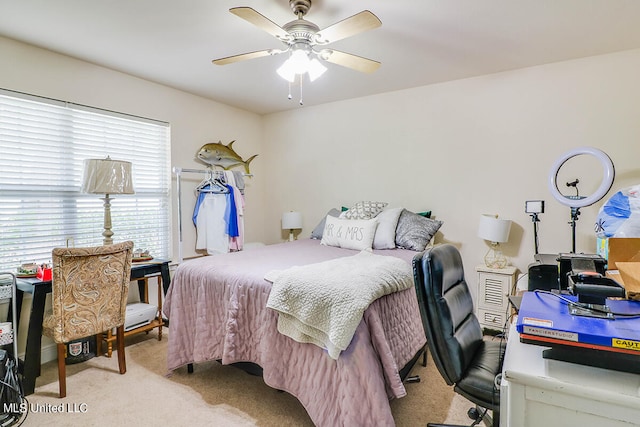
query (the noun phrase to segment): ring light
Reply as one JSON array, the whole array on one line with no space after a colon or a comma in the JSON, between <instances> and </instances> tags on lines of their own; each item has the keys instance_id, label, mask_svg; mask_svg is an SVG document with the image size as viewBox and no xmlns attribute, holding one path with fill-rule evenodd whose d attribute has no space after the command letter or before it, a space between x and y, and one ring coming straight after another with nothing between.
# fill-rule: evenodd
<instances>
[{"instance_id":1,"label":"ring light","mask_svg":"<svg viewBox=\"0 0 640 427\"><path fill-rule=\"evenodd\" d=\"M581 147L571 150L564 154L556 161L551 170L549 176L549 189L556 200L563 204L572 208L578 208L591 205L602 199L612 187L615 174L614 166L609 156L601 150L590 147ZM598 189L591 195L580 199L576 199L565 196L559 191L557 183L557 176L560 169L568 160L576 156L585 154L589 154L595 156L600 162L604 171L603 179Z\"/></svg>"}]
</instances>

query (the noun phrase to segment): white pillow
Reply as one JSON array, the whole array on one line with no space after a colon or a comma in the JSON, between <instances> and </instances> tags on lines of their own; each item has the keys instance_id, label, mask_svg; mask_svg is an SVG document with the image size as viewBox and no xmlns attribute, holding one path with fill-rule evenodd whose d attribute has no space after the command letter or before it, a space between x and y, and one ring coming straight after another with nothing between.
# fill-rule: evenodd
<instances>
[{"instance_id":1,"label":"white pillow","mask_svg":"<svg viewBox=\"0 0 640 427\"><path fill-rule=\"evenodd\" d=\"M373 243L373 249L395 249L396 245L395 241L396 237L396 229L400 215L402 212L403 208L391 208L384 210L376 216L378 223Z\"/></svg>"},{"instance_id":2,"label":"white pillow","mask_svg":"<svg viewBox=\"0 0 640 427\"><path fill-rule=\"evenodd\" d=\"M321 244L324 245L357 250L371 250L373 241L378 223L376 219L365 220L343 219L327 216Z\"/></svg>"}]
</instances>

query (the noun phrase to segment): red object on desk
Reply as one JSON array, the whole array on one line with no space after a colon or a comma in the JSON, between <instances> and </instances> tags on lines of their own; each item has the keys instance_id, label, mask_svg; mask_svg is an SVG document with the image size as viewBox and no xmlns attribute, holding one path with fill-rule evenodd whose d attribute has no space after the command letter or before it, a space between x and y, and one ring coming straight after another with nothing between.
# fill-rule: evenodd
<instances>
[{"instance_id":1,"label":"red object on desk","mask_svg":"<svg viewBox=\"0 0 640 427\"><path fill-rule=\"evenodd\" d=\"M36 276L39 280L44 281L48 281L52 280L52 269L50 268L46 268L38 267Z\"/></svg>"}]
</instances>

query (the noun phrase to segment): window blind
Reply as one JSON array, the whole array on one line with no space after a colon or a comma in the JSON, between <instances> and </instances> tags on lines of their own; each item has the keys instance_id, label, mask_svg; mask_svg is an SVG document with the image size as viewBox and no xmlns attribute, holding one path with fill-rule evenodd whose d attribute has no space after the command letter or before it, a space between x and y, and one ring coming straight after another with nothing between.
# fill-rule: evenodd
<instances>
[{"instance_id":1,"label":"window blind","mask_svg":"<svg viewBox=\"0 0 640 427\"><path fill-rule=\"evenodd\" d=\"M156 258L169 259L171 244L170 221L170 126L165 123L63 102L0 90L0 271L12 271L23 262L48 262L51 258L51 251L54 247L75 246L97 246L102 244L104 207L100 195L81 193L84 158L110 158L132 162L134 195L113 195L111 205L112 228L114 243L132 239L137 249L147 250Z\"/></svg>"}]
</instances>

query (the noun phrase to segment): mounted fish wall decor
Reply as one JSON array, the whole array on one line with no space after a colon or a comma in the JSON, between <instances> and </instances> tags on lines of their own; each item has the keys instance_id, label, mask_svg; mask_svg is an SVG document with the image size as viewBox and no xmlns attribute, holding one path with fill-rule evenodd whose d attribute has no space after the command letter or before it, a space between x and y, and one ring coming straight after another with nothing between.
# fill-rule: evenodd
<instances>
[{"instance_id":1,"label":"mounted fish wall decor","mask_svg":"<svg viewBox=\"0 0 640 427\"><path fill-rule=\"evenodd\" d=\"M250 174L249 164L257 155L257 154L250 157L245 161L233 150L232 146L235 140L226 145L222 144L220 140L218 143L209 143L202 146L199 150L196 156L199 160L211 166L219 166L226 170L238 166L244 166L246 173Z\"/></svg>"}]
</instances>

